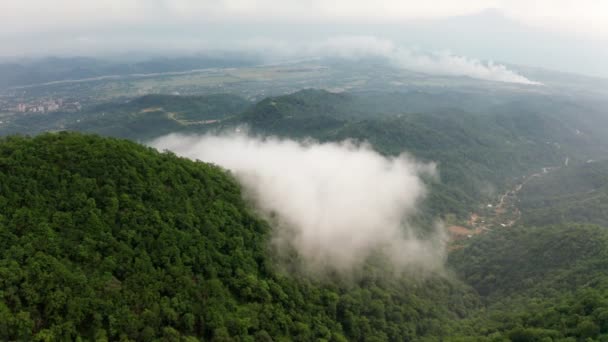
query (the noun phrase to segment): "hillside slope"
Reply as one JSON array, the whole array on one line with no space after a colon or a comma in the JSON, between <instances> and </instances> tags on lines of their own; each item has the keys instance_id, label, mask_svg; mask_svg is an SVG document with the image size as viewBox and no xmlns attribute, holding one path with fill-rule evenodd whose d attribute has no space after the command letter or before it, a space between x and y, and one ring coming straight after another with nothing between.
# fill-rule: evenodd
<instances>
[{"instance_id":1,"label":"hillside slope","mask_svg":"<svg viewBox=\"0 0 608 342\"><path fill-rule=\"evenodd\" d=\"M565 225L538 227L520 227L497 230L473 239L466 248L453 252L450 256L450 263L463 278L468 283L478 291L486 307L453 326L452 335L469 337L453 338L457 341L606 341L608 337L608 232L605 227L571 224Z\"/></svg>"},{"instance_id":2,"label":"hillside slope","mask_svg":"<svg viewBox=\"0 0 608 342\"><path fill-rule=\"evenodd\" d=\"M83 115L81 119L74 123L69 124L66 128L70 130L81 131L111 136L142 140L148 139L173 132L188 130L204 130L206 126L217 122L240 113L250 106L250 102L238 96L225 94L214 94L199 96L151 95L140 97L123 104L108 103L93 108Z\"/></svg>"},{"instance_id":3,"label":"hillside slope","mask_svg":"<svg viewBox=\"0 0 608 342\"><path fill-rule=\"evenodd\" d=\"M253 134L274 135L294 139L312 138L321 141L337 141L348 139L368 141L381 153L391 155L407 152L419 159L438 163L441 182L432 184L426 207L426 216L456 216L453 224L464 225L472 214L480 211L479 205L493 202L500 194L519 183L521 178L538 172L543 168L561 165L567 157L573 163L599 158L608 154L608 141L605 133L606 119L593 105L541 95L520 94L492 97L446 90L441 93L415 91L403 93L387 92L333 93L324 90L306 89L291 94L266 98L254 104L237 96L224 94L196 96L147 95L124 103L110 103L92 108L82 113L55 113L51 115L25 115L0 128L0 134L21 133L32 134L46 130L75 130L131 139L144 142L163 135L176 132L196 134L226 130L231 131L246 125Z\"/></svg>"},{"instance_id":4,"label":"hillside slope","mask_svg":"<svg viewBox=\"0 0 608 342\"><path fill-rule=\"evenodd\" d=\"M229 175L215 166L183 159L126 141L72 133L43 134L34 138L8 137L0 142L0 311L0 340L23 340L157 340L177 341L192 338L218 341L323 340L373 341L410 339L444 333L440 322L465 316L478 302L467 286L442 276L433 276L424 280L386 279L383 270L370 266L354 281L316 281L296 274L286 275L276 270L269 243L270 228L252 214L241 198L241 189Z\"/></svg>"},{"instance_id":5,"label":"hillside slope","mask_svg":"<svg viewBox=\"0 0 608 342\"><path fill-rule=\"evenodd\" d=\"M368 264L352 278L313 279L292 268L302 261L294 254L290 256L290 274L284 273L271 246L271 228L256 216L242 199L240 187L228 173L213 165L187 160L122 140L72 133L44 134L34 138L8 137L0 141L0 340L161 340L174 341L202 339L216 341L394 341L409 340L432 341L520 341L605 339L608 332L608 255L608 232L599 226L571 225L501 229L474 237L450 255L449 266L458 278L447 273L418 278L388 276L381 265Z\"/></svg>"},{"instance_id":6,"label":"hillside slope","mask_svg":"<svg viewBox=\"0 0 608 342\"><path fill-rule=\"evenodd\" d=\"M548 173L530 180L522 190L519 205L522 209L523 219L526 224L534 225L551 223L551 224L572 222L597 224L608 226L608 161L590 161L582 163L573 163L548 172Z\"/></svg>"}]
</instances>

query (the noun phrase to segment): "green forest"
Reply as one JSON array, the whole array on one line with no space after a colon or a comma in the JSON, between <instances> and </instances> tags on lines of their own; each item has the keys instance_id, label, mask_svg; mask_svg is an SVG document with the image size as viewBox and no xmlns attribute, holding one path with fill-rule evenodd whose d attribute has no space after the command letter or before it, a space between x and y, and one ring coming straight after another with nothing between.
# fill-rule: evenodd
<instances>
[{"instance_id":1,"label":"green forest","mask_svg":"<svg viewBox=\"0 0 608 342\"><path fill-rule=\"evenodd\" d=\"M608 120L591 111L586 120L578 120L581 106L540 96L519 95L496 101L455 93L335 93L310 89L254 102L227 94L196 96L153 95L95 106L80 113L59 113L43 116L25 115L0 129L0 266L0 340L13 341L471 341L608 341L608 165L606 161ZM299 139L310 137L322 143L350 139L368 142L381 155L394 156L406 151L420 161L436 161L440 178L425 180L430 191L422 206L420 222L429 223L440 217L450 223L465 225L472 212L488 212L486 205L523 182L523 186L514 198L516 224L502 229L490 229L450 245L445 269L421 277L405 273L397 277L374 259L347 278L334 273L315 278L301 271L298 253L278 253L271 242L272 228L243 197L244 191L230 172L217 166L149 148L141 144L167 133L233 132L241 126L255 134Z\"/></svg>"},{"instance_id":2,"label":"green forest","mask_svg":"<svg viewBox=\"0 0 608 342\"><path fill-rule=\"evenodd\" d=\"M433 189L426 204L426 218L443 217L452 213L462 222L480 204L494 199L497 194L514 185L523 176L529 175L545 167L560 166L567 157L574 164L605 157L608 146L607 135L608 119L589 104L534 94L496 94L491 98L483 94L445 90L438 93L429 91L389 92L376 91L335 93L317 89L305 89L290 94L267 97L255 103L233 94L212 94L193 96L183 96L155 94L97 105L77 113L54 113L50 115L22 115L8 125L0 125L0 135L23 134L37 134L48 131L77 131L130 139L143 143L170 133L201 134L212 132L233 132L241 126L252 134L270 135L294 139L312 138L321 142L349 139L369 142L375 150L386 155L396 155L406 151L418 159L438 163L441 182L429 184ZM581 110L587 112L585 120L580 120Z\"/></svg>"},{"instance_id":3,"label":"green forest","mask_svg":"<svg viewBox=\"0 0 608 342\"><path fill-rule=\"evenodd\" d=\"M520 205L524 213L525 224L578 222L598 224L604 226L608 225L608 175L608 160L589 160L584 162L553 170L544 175L531 180L522 191Z\"/></svg>"},{"instance_id":4,"label":"green forest","mask_svg":"<svg viewBox=\"0 0 608 342\"><path fill-rule=\"evenodd\" d=\"M33 138L14 136L3 138L0 144L0 340L167 341L464 341L608 341L608 232L599 226L570 224L497 230L469 240L464 247L451 253L446 271L421 278L387 276L381 265L367 264L354 279L315 279L280 269L269 241L270 228L241 197L241 189L229 172L209 164L187 160L124 140L74 133L46 133ZM297 265L297 255L290 261Z\"/></svg>"},{"instance_id":5,"label":"green forest","mask_svg":"<svg viewBox=\"0 0 608 342\"><path fill-rule=\"evenodd\" d=\"M200 338L218 341L322 340L331 341L358 340L374 341L408 339L435 334L442 330L440 322L464 316L477 302L477 297L461 283L441 276L415 283L384 279L381 270L366 272L357 283L316 282L303 277L288 276L276 270L267 244L269 227L254 215L241 198L240 188L229 174L212 165L187 160L122 140L70 133L43 134L35 138L7 137L0 144L0 228L0 340L107 340L176 341Z\"/></svg>"}]
</instances>

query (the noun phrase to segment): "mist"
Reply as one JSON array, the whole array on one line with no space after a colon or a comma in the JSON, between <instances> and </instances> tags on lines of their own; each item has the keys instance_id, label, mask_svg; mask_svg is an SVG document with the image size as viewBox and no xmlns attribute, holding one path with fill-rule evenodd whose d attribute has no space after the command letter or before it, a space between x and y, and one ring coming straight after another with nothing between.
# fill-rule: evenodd
<instances>
[{"instance_id":1,"label":"mist","mask_svg":"<svg viewBox=\"0 0 608 342\"><path fill-rule=\"evenodd\" d=\"M169 150L181 156L216 164L230 170L241 183L256 209L273 224L273 242L278 251L295 249L308 269L348 272L358 268L371 256L381 254L396 270L417 269L439 269L443 263L445 237L440 226L434 232L421 239L408 221L419 211L419 204L426 194L426 188L421 176L437 177L435 165L418 162L406 154L395 157L385 157L374 151L368 144L349 141L334 143L302 142L271 137L254 137L243 134L188 136L172 134L153 141L151 145L161 150Z\"/></svg>"},{"instance_id":2,"label":"mist","mask_svg":"<svg viewBox=\"0 0 608 342\"><path fill-rule=\"evenodd\" d=\"M456 77L461 76L488 81L514 83L530 85L541 85L541 83L530 79L512 70L508 69L505 65L491 61L485 61L455 54L448 51L425 51L395 44L393 41L372 36L335 36L327 39L305 43L297 43L260 38L240 42L224 48L231 50L253 52L271 59L295 59L324 57L350 59L375 58L382 58L395 67L407 70L431 75Z\"/></svg>"},{"instance_id":3,"label":"mist","mask_svg":"<svg viewBox=\"0 0 608 342\"><path fill-rule=\"evenodd\" d=\"M322 39L304 40L294 39L284 40L266 37L262 37L239 40L208 41L182 37L167 39L123 36L102 38L82 36L76 41L65 41L54 44L54 48L64 48L72 54L87 54L100 46L109 46L101 55L112 59L123 60L125 51L129 51L127 61L136 55L147 56L189 56L201 53L212 56L245 56L270 64L327 58L347 59L356 61L366 59L379 59L396 68L429 75L455 77L467 77L480 80L528 85L540 85L542 84L515 72L504 65L490 60L486 61L453 53L448 50L430 51L397 44L391 40L369 35L345 35ZM110 52L122 51L120 58ZM131 52L136 48L143 49L139 53Z\"/></svg>"}]
</instances>

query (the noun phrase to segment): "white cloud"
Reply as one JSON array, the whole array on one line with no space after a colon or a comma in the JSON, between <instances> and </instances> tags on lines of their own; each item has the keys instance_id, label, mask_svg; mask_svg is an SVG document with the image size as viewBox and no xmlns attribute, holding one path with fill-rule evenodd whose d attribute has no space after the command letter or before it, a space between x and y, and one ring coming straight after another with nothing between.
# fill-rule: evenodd
<instances>
[{"instance_id":1,"label":"white cloud","mask_svg":"<svg viewBox=\"0 0 608 342\"><path fill-rule=\"evenodd\" d=\"M479 60L456 55L446 52L434 54L423 54L407 49L398 49L394 55L390 55L391 59L398 65L404 68L424 73L437 75L460 76L465 76L477 79L493 81L525 84L534 85L541 85L541 83L531 80L508 69L506 66L492 62L483 63Z\"/></svg>"},{"instance_id":2,"label":"white cloud","mask_svg":"<svg viewBox=\"0 0 608 342\"><path fill-rule=\"evenodd\" d=\"M608 36L608 22L605 18L608 11L608 2L601 0L441 0L428 1L382 0L373 1L361 0L281 0L158 0L154 1L136 0L93 0L89 1L73 0L10 0L0 2L0 30L5 31L32 31L62 27L82 28L82 26L103 25L118 22L126 25L144 23L179 22L185 20L203 21L246 20L297 22L312 20L338 21L345 20L384 22L417 19L435 19L473 14L490 9L499 10L515 20L541 28L604 37Z\"/></svg>"},{"instance_id":3,"label":"white cloud","mask_svg":"<svg viewBox=\"0 0 608 342\"><path fill-rule=\"evenodd\" d=\"M347 272L357 268L373 253L380 252L391 261L398 270L441 268L444 255L444 236L441 230L426 239L418 238L407 222L418 210L418 204L427 191L420 175L435 175L434 165L418 163L409 156L385 157L372 150L368 145L358 145L351 142L329 143L299 142L274 138L255 138L244 135L217 135L195 136L168 135L155 141L151 144L160 149L167 149L186 157L215 163L233 171L254 201L257 208L275 223L274 240L280 247L290 246L295 248L308 266L316 270L320 269Z\"/></svg>"},{"instance_id":4,"label":"white cloud","mask_svg":"<svg viewBox=\"0 0 608 342\"><path fill-rule=\"evenodd\" d=\"M384 57L397 66L413 71L435 75L460 76L465 76L477 79L494 81L537 85L541 83L532 81L508 69L504 65L496 64L492 62L483 63L478 60L452 54L448 52L434 53L426 53L406 48L395 46L392 42L372 37L344 37L331 39L316 48L318 54L324 52L328 55L344 57L362 57L373 56Z\"/></svg>"},{"instance_id":5,"label":"white cloud","mask_svg":"<svg viewBox=\"0 0 608 342\"><path fill-rule=\"evenodd\" d=\"M434 75L457 76L464 76L484 80L534 85L541 84L509 70L506 66L492 62L482 62L476 59L457 55L447 52L432 53L419 51L395 45L392 41L371 36L344 36L330 38L319 42L297 43L267 39L255 39L235 44L233 48L239 50L253 51L270 56L287 58L324 57L334 57L354 59L377 57L384 58L397 67L417 72Z\"/></svg>"}]
</instances>

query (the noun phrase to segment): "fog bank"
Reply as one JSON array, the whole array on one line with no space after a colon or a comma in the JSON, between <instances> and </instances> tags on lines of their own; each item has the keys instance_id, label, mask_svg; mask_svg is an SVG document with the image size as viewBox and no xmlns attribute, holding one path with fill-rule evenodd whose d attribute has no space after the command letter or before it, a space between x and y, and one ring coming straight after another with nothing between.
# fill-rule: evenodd
<instances>
[{"instance_id":1,"label":"fog bank","mask_svg":"<svg viewBox=\"0 0 608 342\"><path fill-rule=\"evenodd\" d=\"M439 232L427 239L417 238L407 221L418 211L418 204L427 192L420 176L427 175L435 176L434 164L423 164L404 154L397 157L385 157L372 150L369 145L350 142L331 143L301 142L286 139L253 137L241 134L195 136L171 135L154 140L151 145L162 150L169 150L179 155L219 165L230 170L242 184L258 210L273 223L273 241L281 251L288 247L294 247L309 267L346 272L359 266L371 255L380 251L396 268L403 269L410 266L439 268L443 260L443 236Z\"/></svg>"}]
</instances>

